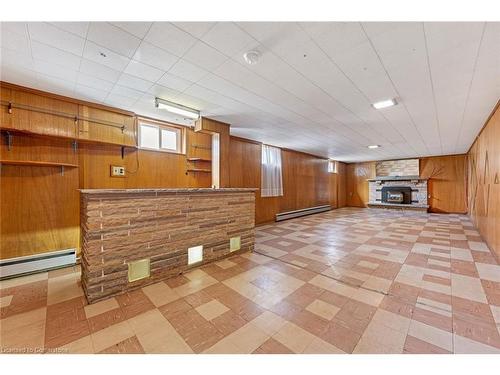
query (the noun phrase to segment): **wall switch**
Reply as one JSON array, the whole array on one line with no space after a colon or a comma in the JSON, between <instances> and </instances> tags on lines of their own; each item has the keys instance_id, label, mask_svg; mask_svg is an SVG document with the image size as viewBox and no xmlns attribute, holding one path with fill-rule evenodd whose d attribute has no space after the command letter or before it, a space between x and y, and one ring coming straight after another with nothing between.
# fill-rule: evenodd
<instances>
[{"instance_id":1,"label":"wall switch","mask_svg":"<svg viewBox=\"0 0 500 375\"><path fill-rule=\"evenodd\" d=\"M121 166L115 166L111 165L111 176L114 177L125 177L125 167Z\"/></svg>"}]
</instances>

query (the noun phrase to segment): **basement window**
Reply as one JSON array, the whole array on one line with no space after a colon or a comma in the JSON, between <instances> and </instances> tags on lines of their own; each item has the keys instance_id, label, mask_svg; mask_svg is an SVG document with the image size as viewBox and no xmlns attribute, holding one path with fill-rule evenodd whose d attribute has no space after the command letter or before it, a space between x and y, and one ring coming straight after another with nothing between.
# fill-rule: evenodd
<instances>
[{"instance_id":1,"label":"basement window","mask_svg":"<svg viewBox=\"0 0 500 375\"><path fill-rule=\"evenodd\" d=\"M139 147L142 149L169 152L178 153L182 153L183 137L183 128L157 122L141 121L138 124L138 129Z\"/></svg>"},{"instance_id":2,"label":"basement window","mask_svg":"<svg viewBox=\"0 0 500 375\"><path fill-rule=\"evenodd\" d=\"M337 173L337 161L331 160L329 160L328 163L328 172L331 173Z\"/></svg>"}]
</instances>

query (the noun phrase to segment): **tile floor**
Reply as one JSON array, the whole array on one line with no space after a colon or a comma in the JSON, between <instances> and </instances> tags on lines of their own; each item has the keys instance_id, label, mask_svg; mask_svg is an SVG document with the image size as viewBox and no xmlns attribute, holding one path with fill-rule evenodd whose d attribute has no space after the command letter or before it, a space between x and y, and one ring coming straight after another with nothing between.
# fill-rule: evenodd
<instances>
[{"instance_id":1,"label":"tile floor","mask_svg":"<svg viewBox=\"0 0 500 375\"><path fill-rule=\"evenodd\" d=\"M256 252L236 256L197 269L178 277L91 305L87 304L80 286L78 268L68 268L0 282L1 351L5 353L500 353L500 267L467 216L425 214L347 208L259 227L256 231Z\"/></svg>"}]
</instances>

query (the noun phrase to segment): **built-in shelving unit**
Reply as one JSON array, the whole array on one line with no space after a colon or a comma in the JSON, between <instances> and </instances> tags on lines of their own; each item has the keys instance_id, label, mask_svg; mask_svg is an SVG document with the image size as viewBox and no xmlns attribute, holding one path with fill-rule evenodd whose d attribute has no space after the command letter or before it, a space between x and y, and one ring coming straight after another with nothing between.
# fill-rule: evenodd
<instances>
[{"instance_id":1,"label":"built-in shelving unit","mask_svg":"<svg viewBox=\"0 0 500 375\"><path fill-rule=\"evenodd\" d=\"M207 159L195 157L189 157L188 156L187 161L194 162L209 162L213 161L211 159Z\"/></svg>"}]
</instances>

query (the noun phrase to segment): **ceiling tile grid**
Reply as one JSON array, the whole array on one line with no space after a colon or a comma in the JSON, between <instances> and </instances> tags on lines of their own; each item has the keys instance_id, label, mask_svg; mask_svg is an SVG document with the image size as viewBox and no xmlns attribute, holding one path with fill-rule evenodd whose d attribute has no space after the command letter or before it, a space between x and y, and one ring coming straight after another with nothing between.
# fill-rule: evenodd
<instances>
[{"instance_id":1,"label":"ceiling tile grid","mask_svg":"<svg viewBox=\"0 0 500 375\"><path fill-rule=\"evenodd\" d=\"M500 23L336 22L112 22L2 22L0 26L0 80L135 111L139 114L186 124L191 122L156 109L153 102L156 96L198 109L205 116L231 123L232 134L279 146L291 148L348 162L458 153L466 152L500 96ZM371 103L395 97L399 105L376 111ZM255 65L247 64L242 55L249 50L257 50L261 56ZM372 144L381 145L379 149L367 149Z\"/></svg>"}]
</instances>

